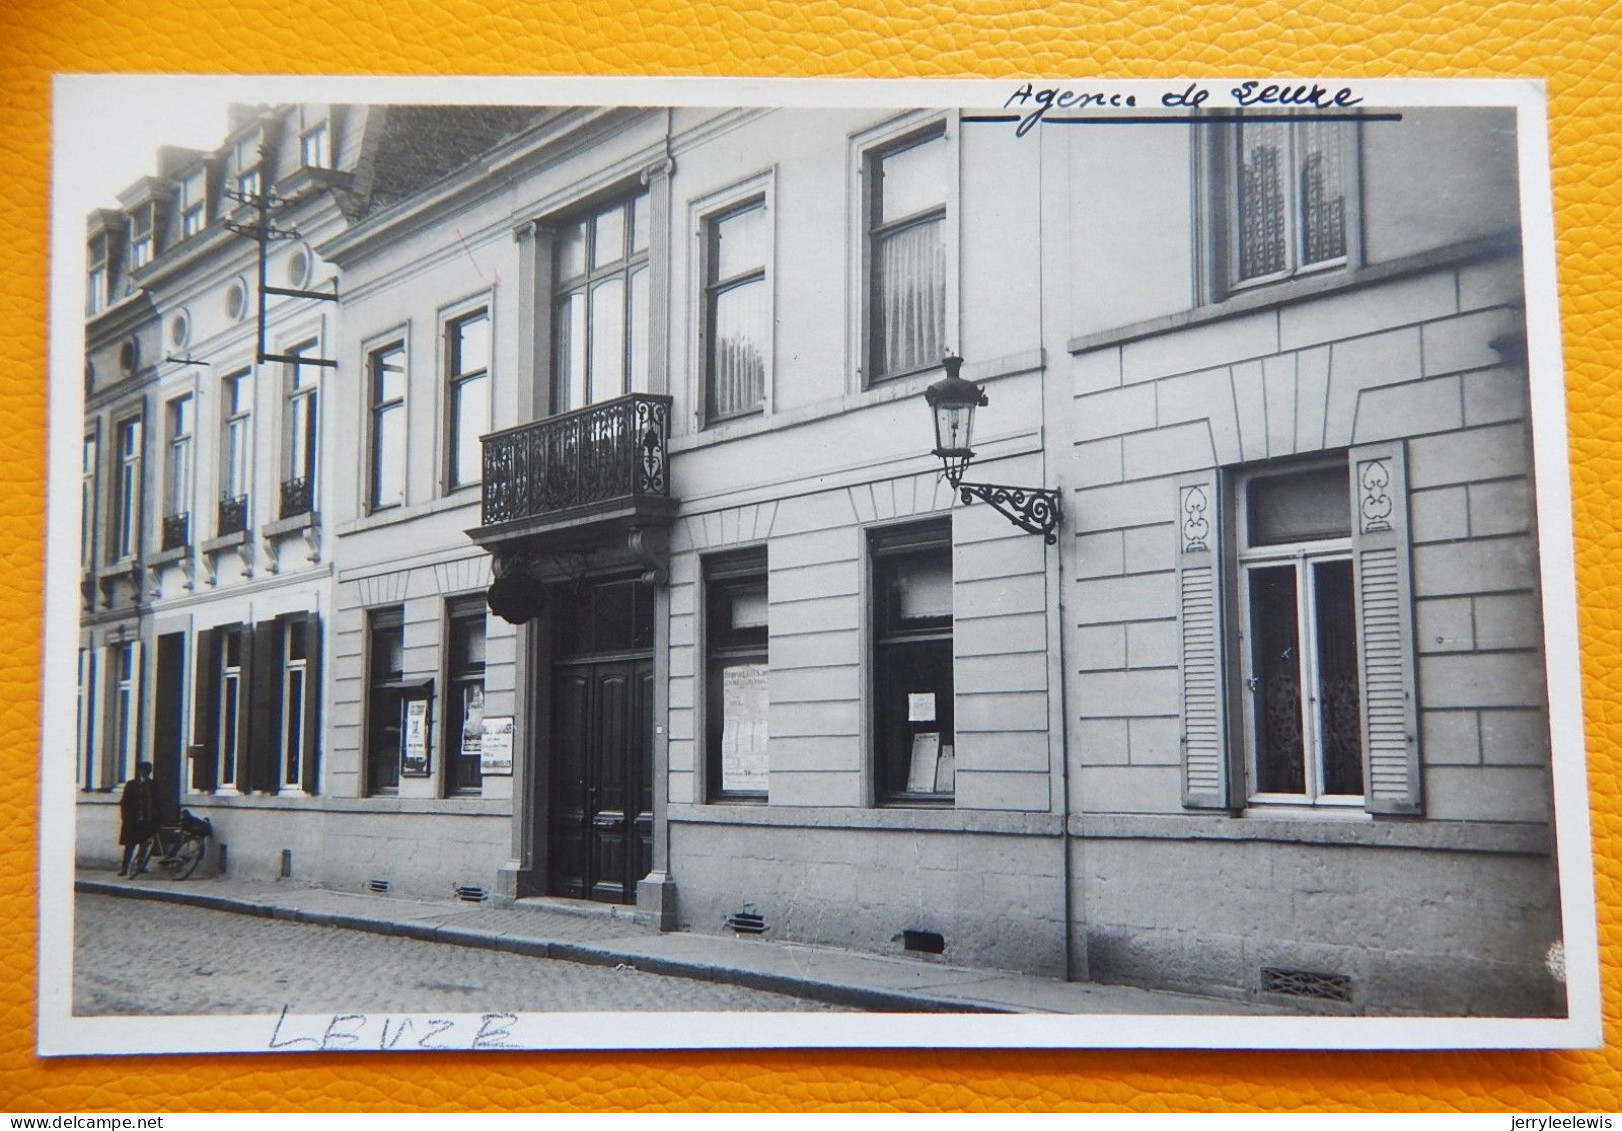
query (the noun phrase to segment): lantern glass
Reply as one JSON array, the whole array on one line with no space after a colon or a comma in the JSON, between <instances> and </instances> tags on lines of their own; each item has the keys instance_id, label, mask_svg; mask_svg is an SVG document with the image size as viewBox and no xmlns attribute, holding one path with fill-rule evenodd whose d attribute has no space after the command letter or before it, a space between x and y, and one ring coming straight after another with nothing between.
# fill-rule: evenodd
<instances>
[{"instance_id":1,"label":"lantern glass","mask_svg":"<svg viewBox=\"0 0 1622 1131\"><path fill-rule=\"evenodd\" d=\"M965 457L971 454L973 416L976 405L971 401L967 403L940 403L934 406L934 416L936 436L936 455L942 457Z\"/></svg>"}]
</instances>

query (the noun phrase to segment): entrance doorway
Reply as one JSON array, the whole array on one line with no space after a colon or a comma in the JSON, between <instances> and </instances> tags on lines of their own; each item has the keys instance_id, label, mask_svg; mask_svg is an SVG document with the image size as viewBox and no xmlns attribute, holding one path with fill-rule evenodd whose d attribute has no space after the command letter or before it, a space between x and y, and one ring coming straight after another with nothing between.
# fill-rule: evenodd
<instances>
[{"instance_id":1,"label":"entrance doorway","mask_svg":"<svg viewBox=\"0 0 1622 1131\"><path fill-rule=\"evenodd\" d=\"M652 868L652 593L642 582L629 579L561 589L550 606L555 609L548 816L550 834L548 888L552 894L619 904L635 903L637 884Z\"/></svg>"}]
</instances>

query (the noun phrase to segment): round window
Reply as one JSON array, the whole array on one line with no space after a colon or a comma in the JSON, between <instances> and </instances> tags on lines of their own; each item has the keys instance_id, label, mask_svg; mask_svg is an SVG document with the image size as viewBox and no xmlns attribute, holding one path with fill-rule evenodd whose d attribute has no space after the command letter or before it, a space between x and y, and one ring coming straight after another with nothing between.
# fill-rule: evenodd
<instances>
[{"instance_id":1,"label":"round window","mask_svg":"<svg viewBox=\"0 0 1622 1131\"><path fill-rule=\"evenodd\" d=\"M125 376L131 376L139 366L140 356L138 342L133 338L128 338L120 345L118 354L121 373Z\"/></svg>"},{"instance_id":2,"label":"round window","mask_svg":"<svg viewBox=\"0 0 1622 1131\"><path fill-rule=\"evenodd\" d=\"M190 333L190 326L189 315L184 311L179 311L172 316L169 323L169 337L171 345L176 348L184 348L189 341Z\"/></svg>"},{"instance_id":3,"label":"round window","mask_svg":"<svg viewBox=\"0 0 1622 1131\"><path fill-rule=\"evenodd\" d=\"M227 289L225 297L225 306L227 317L233 321L240 320L245 314L247 307L247 287L241 280L231 282Z\"/></svg>"},{"instance_id":4,"label":"round window","mask_svg":"<svg viewBox=\"0 0 1622 1131\"><path fill-rule=\"evenodd\" d=\"M309 279L311 260L309 252L304 247L297 247L290 252L286 261L286 272L287 282L290 287L301 288L305 286Z\"/></svg>"}]
</instances>

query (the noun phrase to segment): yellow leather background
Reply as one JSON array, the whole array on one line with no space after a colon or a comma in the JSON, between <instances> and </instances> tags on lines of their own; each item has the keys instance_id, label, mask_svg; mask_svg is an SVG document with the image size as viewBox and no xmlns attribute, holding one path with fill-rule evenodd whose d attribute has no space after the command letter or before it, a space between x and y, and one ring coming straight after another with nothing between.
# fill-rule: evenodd
<instances>
[{"instance_id":1,"label":"yellow leather background","mask_svg":"<svg viewBox=\"0 0 1622 1131\"><path fill-rule=\"evenodd\" d=\"M1622 461L1622 386L1617 327L1622 306L1622 45L1617 4L1601 0L1538 3L1456 0L1230 3L1103 2L1037 4L1004 0L753 3L736 0L612 0L493 4L391 0L368 6L334 0L0 0L0 602L0 751L10 802L0 807L0 1109L18 1111L555 1108L966 1108L1614 1110L1622 1105L1622 1032L1615 1017L1622 924L1614 897L1622 875L1622 674L1622 539L1615 516ZM36 774L44 496L45 324L50 74L62 71L322 73L579 73L921 77L1406 76L1535 76L1548 81L1565 356L1570 409L1588 736L1609 1050L1574 1053L791 1052L121 1058L46 1062L34 1058Z\"/></svg>"}]
</instances>

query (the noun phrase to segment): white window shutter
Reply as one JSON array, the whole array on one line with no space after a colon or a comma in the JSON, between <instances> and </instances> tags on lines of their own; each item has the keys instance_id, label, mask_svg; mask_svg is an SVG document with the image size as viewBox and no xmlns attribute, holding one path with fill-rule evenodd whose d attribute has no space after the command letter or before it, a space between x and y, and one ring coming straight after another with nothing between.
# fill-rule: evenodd
<instances>
[{"instance_id":1,"label":"white window shutter","mask_svg":"<svg viewBox=\"0 0 1622 1131\"><path fill-rule=\"evenodd\" d=\"M1362 715L1366 809L1372 813L1418 814L1422 808L1411 577L1411 559L1407 501L1405 445L1401 441L1353 448L1349 459L1353 498L1353 533L1358 609L1358 655L1362 684Z\"/></svg>"},{"instance_id":2,"label":"white window shutter","mask_svg":"<svg viewBox=\"0 0 1622 1131\"><path fill-rule=\"evenodd\" d=\"M1229 809L1232 785L1226 722L1219 543L1220 508L1214 469L1179 478L1176 487L1177 520L1178 628L1181 653L1180 693L1184 807L1198 809Z\"/></svg>"}]
</instances>

